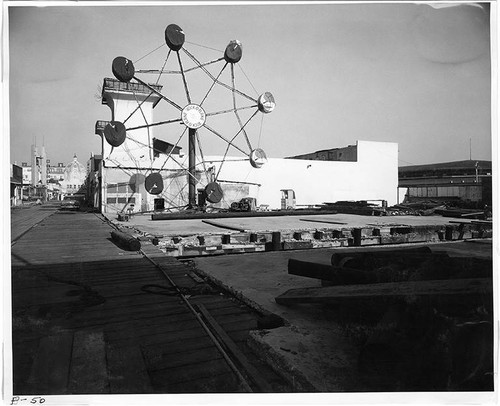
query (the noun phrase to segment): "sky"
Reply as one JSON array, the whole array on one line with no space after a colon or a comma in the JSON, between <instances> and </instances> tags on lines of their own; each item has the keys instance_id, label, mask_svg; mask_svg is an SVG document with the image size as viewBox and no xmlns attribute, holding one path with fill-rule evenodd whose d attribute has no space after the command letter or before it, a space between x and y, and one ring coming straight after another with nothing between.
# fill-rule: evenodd
<instances>
[{"instance_id":1,"label":"sky","mask_svg":"<svg viewBox=\"0 0 500 406\"><path fill-rule=\"evenodd\" d=\"M202 62L220 57L229 41L236 39L242 42L243 56L235 69L236 84L254 97L269 90L277 101L275 111L254 120L248 128L250 138L273 159L355 144L357 140L399 143L399 166L470 159L491 159L491 73L489 7L471 4L447 7L408 3L332 4L265 4L243 5L236 2L212 5L113 6L109 3L75 3L46 7L35 6L10 6L8 10L9 36L9 70L3 73L9 84L10 139L11 163L30 162L30 147L35 141L38 146L44 145L51 163L71 161L75 153L82 164L93 154L101 153L101 138L94 134L95 121L111 119L111 110L99 101L103 77L112 77L111 64L116 55L130 58L138 69L160 69L168 50L164 41L164 30L168 24L179 24L186 36L185 47ZM189 89L202 95L211 81L199 76L188 77ZM162 92L174 98L178 96L179 77L167 77ZM166 141L175 142L178 129L160 128L152 130ZM230 93L215 97L213 107L222 109L232 105ZM211 141L209 133L205 138L208 153L223 154L221 146ZM159 108L154 111L154 120L169 120L168 112ZM224 121L234 120L233 116L223 116L218 131L234 131Z\"/></svg>"}]
</instances>

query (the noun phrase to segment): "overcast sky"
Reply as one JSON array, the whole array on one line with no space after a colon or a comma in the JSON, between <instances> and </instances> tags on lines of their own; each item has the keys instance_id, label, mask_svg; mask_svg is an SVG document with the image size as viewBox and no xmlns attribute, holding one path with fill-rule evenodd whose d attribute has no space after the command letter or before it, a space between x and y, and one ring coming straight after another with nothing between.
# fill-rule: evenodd
<instances>
[{"instance_id":1,"label":"overcast sky","mask_svg":"<svg viewBox=\"0 0 500 406\"><path fill-rule=\"evenodd\" d=\"M100 153L100 138L93 133L96 120L111 120L110 109L100 103L99 94L103 77L112 77L111 62L118 55L136 61L163 44L165 27L174 22L186 33L185 47L202 62L220 57L230 40L237 39L243 43L243 56L236 70L237 82L255 96L269 90L276 99L276 109L257 121L250 135L270 157L282 157L353 144L358 140L398 142L400 165L418 164L469 159L469 143L471 139L473 159L491 159L489 6L433 7L426 4L353 4L289 5L123 6L82 6L73 3L69 6L45 7L9 7L11 163L30 162L30 147L35 137L38 145L44 143L50 162L70 162L75 152L83 164L92 153ZM165 46L137 63L142 68L159 69L169 48ZM174 134L160 128L156 130L166 141L175 141ZM188 77L190 88L211 85ZM171 119L157 109L154 120ZM221 106L233 103L230 97Z\"/></svg>"}]
</instances>

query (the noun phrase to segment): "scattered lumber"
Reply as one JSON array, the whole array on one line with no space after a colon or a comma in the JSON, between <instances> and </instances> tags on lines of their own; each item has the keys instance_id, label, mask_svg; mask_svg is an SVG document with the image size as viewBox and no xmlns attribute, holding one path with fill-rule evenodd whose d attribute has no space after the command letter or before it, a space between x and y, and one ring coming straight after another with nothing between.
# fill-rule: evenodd
<instances>
[{"instance_id":1,"label":"scattered lumber","mask_svg":"<svg viewBox=\"0 0 500 406\"><path fill-rule=\"evenodd\" d=\"M433 200L424 200L426 201L413 202L409 202L398 204L392 206L387 209L389 215L407 215L428 216L436 214L436 210L442 209L446 209L447 206L442 202Z\"/></svg>"},{"instance_id":2,"label":"scattered lumber","mask_svg":"<svg viewBox=\"0 0 500 406\"><path fill-rule=\"evenodd\" d=\"M326 202L321 206L321 210L331 210L335 211L339 213L354 214L363 215L379 215L377 216L386 215L385 208L369 202L365 201L338 201L336 202Z\"/></svg>"},{"instance_id":3,"label":"scattered lumber","mask_svg":"<svg viewBox=\"0 0 500 406\"><path fill-rule=\"evenodd\" d=\"M125 249L131 251L138 251L141 249L141 245L140 241L136 238L126 233L119 231L112 231L111 236L113 240L116 244Z\"/></svg>"},{"instance_id":4,"label":"scattered lumber","mask_svg":"<svg viewBox=\"0 0 500 406\"><path fill-rule=\"evenodd\" d=\"M429 247L425 246L426 247L421 247L398 249L388 248L374 249L370 247L353 250L351 249L343 249L336 250L332 257L331 262L333 266L341 266L342 262L345 266L346 258L352 258L365 265L370 259L387 260L391 260L397 258L411 258L412 262L418 259L426 259L433 255L433 251Z\"/></svg>"},{"instance_id":5,"label":"scattered lumber","mask_svg":"<svg viewBox=\"0 0 500 406\"><path fill-rule=\"evenodd\" d=\"M449 223L456 224L469 224L488 225L492 225L492 220L479 220L475 219L477 220L467 220L463 221L457 220L450 220Z\"/></svg>"},{"instance_id":6,"label":"scattered lumber","mask_svg":"<svg viewBox=\"0 0 500 406\"><path fill-rule=\"evenodd\" d=\"M491 277L491 260L472 258L451 258L446 252L432 251L427 247L391 250L366 249L358 251L346 250L340 250L332 256L331 265L300 260L291 258L288 262L288 274L318 279L325 281L327 286L413 281L474 278L486 278Z\"/></svg>"},{"instance_id":7,"label":"scattered lumber","mask_svg":"<svg viewBox=\"0 0 500 406\"><path fill-rule=\"evenodd\" d=\"M486 216L484 210L471 209L453 208L447 208L445 209L440 209L435 211L436 213L441 215L444 217L464 218L477 219L484 219Z\"/></svg>"},{"instance_id":8,"label":"scattered lumber","mask_svg":"<svg viewBox=\"0 0 500 406\"><path fill-rule=\"evenodd\" d=\"M361 379L369 390L402 390L413 391L431 388L442 390L491 390L493 386L493 336L491 332L493 306L492 259L469 257L450 257L447 252L434 250L426 246L414 248L376 248L370 247L337 249L331 259L331 264L309 262L305 260L289 259L288 274L320 279L323 286L288 290L274 299L277 303L283 305L317 304L338 321L360 346L358 357L358 369ZM471 219L459 222L458 232L463 233L470 227Z\"/></svg>"},{"instance_id":9,"label":"scattered lumber","mask_svg":"<svg viewBox=\"0 0 500 406\"><path fill-rule=\"evenodd\" d=\"M333 282L330 284L337 285L372 283L377 283L377 274L373 272L368 272L356 269L339 267L334 267L327 264L321 264L293 259L289 259L288 266L288 273L290 274L323 280Z\"/></svg>"},{"instance_id":10,"label":"scattered lumber","mask_svg":"<svg viewBox=\"0 0 500 406\"><path fill-rule=\"evenodd\" d=\"M489 278L472 278L468 279L416 281L382 283L359 285L351 285L319 287L290 289L274 299L278 304L289 305L301 303L324 303L341 302L347 300L377 298L403 298L407 296L432 296L455 295L471 295L492 294L492 280Z\"/></svg>"}]
</instances>

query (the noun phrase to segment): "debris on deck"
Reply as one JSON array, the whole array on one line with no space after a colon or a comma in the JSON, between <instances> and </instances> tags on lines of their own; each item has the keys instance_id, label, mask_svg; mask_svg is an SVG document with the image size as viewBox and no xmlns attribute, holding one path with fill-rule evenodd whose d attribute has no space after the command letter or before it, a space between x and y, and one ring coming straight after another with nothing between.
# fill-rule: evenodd
<instances>
[{"instance_id":1,"label":"debris on deck","mask_svg":"<svg viewBox=\"0 0 500 406\"><path fill-rule=\"evenodd\" d=\"M332 256L330 265L292 259L288 263L288 273L322 280L322 287L290 289L275 298L276 303L287 306L298 305L306 303L320 305L331 315L332 319L343 324L360 343L358 362L359 373L369 390L417 390L493 390L493 292L491 259L468 257L453 257L444 252L432 251L427 247L420 248L339 250Z\"/></svg>"}]
</instances>

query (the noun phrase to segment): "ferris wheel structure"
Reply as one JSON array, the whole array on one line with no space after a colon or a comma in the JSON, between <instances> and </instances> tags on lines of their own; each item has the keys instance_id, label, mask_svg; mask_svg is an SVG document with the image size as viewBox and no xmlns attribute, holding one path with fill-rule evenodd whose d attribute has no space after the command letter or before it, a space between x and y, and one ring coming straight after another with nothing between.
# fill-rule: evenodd
<instances>
[{"instance_id":1,"label":"ferris wheel structure","mask_svg":"<svg viewBox=\"0 0 500 406\"><path fill-rule=\"evenodd\" d=\"M206 202L216 204L225 198L220 175L225 162L230 158L229 153L235 152L249 162L249 169L262 167L267 161L266 153L260 147L263 117L275 109L275 101L271 92L257 93L245 72L241 69L256 95L251 95L237 86L236 74L243 51L241 41L231 40L217 58L202 62L186 46L185 32L176 23L166 26L164 44L134 62L126 57L118 56L112 61L112 72L119 84L133 93L125 115L118 117L114 114L112 120L105 125L102 135L111 150L108 158L112 159L113 153L119 150L130 155L129 164L117 159L117 165L127 169L131 174L130 185L142 185L147 194L173 201L167 194L169 177L161 174L165 168L177 167L176 177L187 176L187 180L178 193L184 192L184 186L188 189L186 202L179 209L199 209L197 202L197 192L202 185ZM158 69L139 68L138 63L165 49L165 44L168 51L155 61L162 66ZM205 159L205 145L211 148L219 147L216 155L221 157L216 169ZM147 107L148 103L156 109L162 103L161 120L154 120ZM153 127L156 131L164 127L167 134L168 141L151 137ZM187 162L181 160L177 154L186 143L188 153ZM144 167L146 161L149 169L143 174L133 171L134 166ZM139 156L131 153L134 145L140 151L149 150ZM261 115L260 128L256 129L256 118ZM143 90L140 97L135 93L139 86ZM149 78L157 79L153 84ZM161 158L157 151L161 149Z\"/></svg>"}]
</instances>

